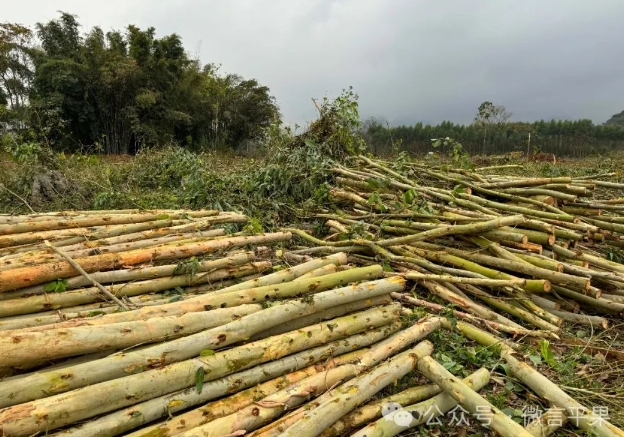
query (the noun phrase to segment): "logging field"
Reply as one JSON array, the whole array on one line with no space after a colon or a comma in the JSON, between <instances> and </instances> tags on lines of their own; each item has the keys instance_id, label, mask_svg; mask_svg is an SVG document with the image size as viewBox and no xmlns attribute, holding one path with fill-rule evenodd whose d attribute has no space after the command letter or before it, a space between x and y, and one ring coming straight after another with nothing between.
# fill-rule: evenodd
<instances>
[{"instance_id":1,"label":"logging field","mask_svg":"<svg viewBox=\"0 0 624 437\"><path fill-rule=\"evenodd\" d=\"M28 172L16 163L2 178L0 233L0 436L35 436L252 436L323 437L336 436L624 436L624 186L618 157L550 164L500 158L466 158L452 141L449 157L370 156L346 130L340 112L329 106L303 134L290 138L261 160L248 158L208 159L172 149L103 164L86 157L70 157L43 171L59 182L52 192L21 185Z\"/></svg>"}]
</instances>

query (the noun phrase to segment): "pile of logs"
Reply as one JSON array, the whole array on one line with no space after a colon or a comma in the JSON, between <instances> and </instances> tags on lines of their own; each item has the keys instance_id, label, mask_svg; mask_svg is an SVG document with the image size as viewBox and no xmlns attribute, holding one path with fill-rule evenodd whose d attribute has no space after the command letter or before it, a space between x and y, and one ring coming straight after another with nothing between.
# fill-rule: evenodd
<instances>
[{"instance_id":1,"label":"pile of logs","mask_svg":"<svg viewBox=\"0 0 624 437\"><path fill-rule=\"evenodd\" d=\"M418 283L417 296L396 296L405 302L438 311L445 308L429 298L434 296L455 307L457 317L477 322L499 332L557 339L563 322L586 325L597 330L609 328L609 317L620 318L624 313L624 265L609 258L609 254L619 254L624 244L624 199L616 196L624 193L624 184L584 178L527 178L489 175L461 170L437 170L413 164L398 172L385 163L361 156L358 167L335 167L336 186L330 190L330 197L339 207L316 216L325 221L326 235L318 238L300 229L286 229L315 247L298 247L297 254L351 252L353 261L363 264L382 261L394 272ZM597 189L613 198L598 201L591 199ZM405 175L418 175L419 182Z\"/></svg>"},{"instance_id":2,"label":"pile of logs","mask_svg":"<svg viewBox=\"0 0 624 437\"><path fill-rule=\"evenodd\" d=\"M623 432L575 400L516 354L517 345L507 335L528 334L552 338L559 332L563 302L575 302L584 310L601 308L586 302L608 302L609 314L620 314L616 302L597 293L603 289L616 297L623 277L613 262L594 254L579 260L574 244L617 241L617 231L603 232L598 225L559 217L556 224L515 211L513 215L499 214L494 202L471 211L442 203L439 196L451 196L442 188L422 188L392 174L379 203L366 200L361 182L370 187L368 171L390 178L373 165L353 172L331 196L350 205L349 214L332 214L327 224L333 233L322 241L297 228L262 234L246 233L247 217L234 213L211 211L99 211L0 217L0 435L5 436L237 436L393 436L426 423L460 406L482 425L503 436L547 436L566 424L603 436L622 436ZM435 347L431 333L442 334L451 329L484 346L495 347L511 373L553 409L524 428L484 397L492 383L491 369L479 368L466 378L458 378L432 357ZM444 307L423 297L405 294L411 283L458 306L457 320L444 313L430 314ZM399 380L409 388L378 400L373 398ZM420 196L427 201L428 213L404 212ZM316 246L287 252L295 234ZM454 189L453 199L476 203L467 190ZM377 209L398 201L402 205L400 214ZM309 252L336 252L311 258ZM534 211L529 204L514 207ZM530 241L516 241L521 233ZM588 301L570 299L578 294ZM566 306L568 314L581 314Z\"/></svg>"}]
</instances>

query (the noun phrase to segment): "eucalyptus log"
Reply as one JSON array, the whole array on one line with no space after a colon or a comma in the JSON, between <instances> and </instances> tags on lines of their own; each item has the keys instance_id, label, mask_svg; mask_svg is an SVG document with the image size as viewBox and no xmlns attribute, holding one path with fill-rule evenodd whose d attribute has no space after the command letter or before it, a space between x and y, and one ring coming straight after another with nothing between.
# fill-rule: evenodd
<instances>
[{"instance_id":1,"label":"eucalyptus log","mask_svg":"<svg viewBox=\"0 0 624 437\"><path fill-rule=\"evenodd\" d=\"M393 437L410 429L429 422L435 422L439 415L446 413L458 405L457 401L447 392L443 392L426 401L406 406L394 413L389 417L383 417L352 434L351 437ZM490 374L487 369L481 368L462 381L467 387L477 392L487 385L490 380Z\"/></svg>"},{"instance_id":2,"label":"eucalyptus log","mask_svg":"<svg viewBox=\"0 0 624 437\"><path fill-rule=\"evenodd\" d=\"M217 290L209 294L190 298L183 301L170 303L153 308L142 308L137 310L120 313L108 314L104 316L90 321L90 325L126 322L131 321L148 319L153 317L177 315L189 312L203 311L214 308L239 305L246 303L256 303L265 301L269 295L274 298L283 297L292 297L308 287L310 292L325 290L352 282L380 277L382 273L381 267L375 266L365 269L354 269L324 276L319 278L297 279L301 275L320 266L332 263L342 263L347 261L344 252L315 260L269 275ZM64 328L80 325L81 320L70 320L53 325L53 328ZM27 329L31 331L38 331L52 328L38 326Z\"/></svg>"},{"instance_id":3,"label":"eucalyptus log","mask_svg":"<svg viewBox=\"0 0 624 437\"><path fill-rule=\"evenodd\" d=\"M201 254L206 254L234 247L242 247L249 244L274 243L290 240L292 234L283 232L279 232L261 235L227 238L165 247L153 249L149 248L125 252L114 253L81 258L74 260L88 273L100 270L112 270L125 265L135 265L156 260L175 259L185 258ZM4 292L57 279L61 279L75 276L77 272L68 261L47 263L40 266L19 268L0 272L0 292Z\"/></svg>"},{"instance_id":4,"label":"eucalyptus log","mask_svg":"<svg viewBox=\"0 0 624 437\"><path fill-rule=\"evenodd\" d=\"M107 272L94 272L90 276L98 282L104 284L137 281L172 276L177 273L190 275L191 267L187 262L182 261L177 264L106 271ZM248 251L243 253L225 254L223 257L205 261L200 261L193 265L193 268L196 273L206 272L211 270L223 268L229 268L254 261L257 258L253 252ZM0 301L20 297L45 293L45 284L31 286L14 291L0 294ZM91 283L81 275L66 279L66 290L70 290L83 287Z\"/></svg>"},{"instance_id":5,"label":"eucalyptus log","mask_svg":"<svg viewBox=\"0 0 624 437\"><path fill-rule=\"evenodd\" d=\"M207 329L223 325L239 318L263 310L260 304L248 304L230 308L216 309L212 311L190 313L177 316L152 318L148 320L99 326L87 326L65 329L56 329L39 332L30 332L16 335L12 334L0 337L0 349L4 352L0 357L0 367L12 367L32 361L50 360L105 350L121 349L139 344L146 344L158 341L166 341L198 332Z\"/></svg>"},{"instance_id":6,"label":"eucalyptus log","mask_svg":"<svg viewBox=\"0 0 624 437\"><path fill-rule=\"evenodd\" d=\"M494 431L504 437L530 437L531 435L521 426L474 391L467 385L448 371L440 364L430 357L422 357L417 364L418 370L430 380L442 388L442 389L471 413L481 422ZM483 417L483 410L489 413L487 417Z\"/></svg>"},{"instance_id":7,"label":"eucalyptus log","mask_svg":"<svg viewBox=\"0 0 624 437\"><path fill-rule=\"evenodd\" d=\"M400 278L391 278L355 286L352 286L318 294L310 298L307 302L288 302L241 318L225 325L136 351L113 355L107 358L83 364L75 368L67 369L60 375L47 372L38 373L11 384L0 381L0 406L7 406L36 399L42 396L58 393L125 376L129 369L144 370L151 367L156 362L162 365L192 358L205 349L218 349L250 338L257 333L290 320L330 308L337 302L345 303L402 290L405 282ZM58 378L62 378L62 383L58 383Z\"/></svg>"},{"instance_id":8,"label":"eucalyptus log","mask_svg":"<svg viewBox=\"0 0 624 437\"><path fill-rule=\"evenodd\" d=\"M194 387L142 402L63 431L59 432L58 436L87 437L110 437L128 431L168 415L171 419L163 423L146 427L127 435L127 437L147 437L173 435L236 411L254 402L259 396L271 394L306 377L354 360L365 352L370 345L385 338L399 329L399 323L394 323L362 334L358 334L260 365L216 380L205 382L200 393ZM222 396L227 397L173 417L171 415L189 408L215 399Z\"/></svg>"},{"instance_id":9,"label":"eucalyptus log","mask_svg":"<svg viewBox=\"0 0 624 437\"><path fill-rule=\"evenodd\" d=\"M221 418L181 434L181 437L213 437L235 433L247 430L252 430L267 423L281 413L285 407L291 407L299 405L308 397L318 395L319 391L324 392L349 374L354 375L357 370L353 367L348 365L329 370L325 375L314 375L320 381L316 382L304 380L295 385L264 399L253 406L248 407L232 415ZM347 402L357 404L355 397L362 397L373 394L380 390L394 379L398 379L412 369L415 361L420 357L430 354L433 348L430 342L424 341L413 348L394 357L385 362L374 367L362 376L357 377L345 384L350 387L354 384L359 383L360 388L365 388L353 397L347 398ZM281 433L282 436L297 435L301 436L318 435L327 427L326 422L330 424L336 421L331 419L337 414L338 407L347 409L349 404L339 403L338 399L344 400L342 395L342 389L333 389L334 401L333 408L326 408L323 403L315 409L333 410L323 417L308 418L305 414L296 424ZM339 378L329 376L330 372L340 374ZM303 433L301 434L291 434L291 430ZM376 378L374 385L368 382ZM301 424L300 429L292 429ZM389 350L383 354L388 355ZM320 376L326 377L321 380Z\"/></svg>"},{"instance_id":10,"label":"eucalyptus log","mask_svg":"<svg viewBox=\"0 0 624 437\"><path fill-rule=\"evenodd\" d=\"M192 285L210 283L230 277L240 277L269 270L272 266L270 262L262 261L198 274L192 277L188 275L180 275L114 285L107 287L109 292L117 296L134 296L173 289L177 287L184 287ZM0 308L0 317L4 317L59 309L101 301L105 298L98 287L85 288L67 291L60 293L53 293L2 301Z\"/></svg>"},{"instance_id":11,"label":"eucalyptus log","mask_svg":"<svg viewBox=\"0 0 624 437\"><path fill-rule=\"evenodd\" d=\"M398 307L378 308L334 320L327 324L317 325L279 336L270 338L221 352L206 355L133 374L141 369L136 367L125 370L128 376L91 385L87 390L76 390L36 400L0 410L0 422L5 435L17 437L31 435L37 432L55 429L108 412L196 385L198 380L210 381L273 360L372 328L386 325L397 317Z\"/></svg>"},{"instance_id":12,"label":"eucalyptus log","mask_svg":"<svg viewBox=\"0 0 624 437\"><path fill-rule=\"evenodd\" d=\"M624 436L624 432L610 423L604 418L599 417L590 410L571 397L545 376L532 367L516 359L508 350L502 350L501 355L508 365L513 375L519 379L541 397L549 401L551 405L564 409L568 417L570 423L576 427L600 437L609 437Z\"/></svg>"}]
</instances>

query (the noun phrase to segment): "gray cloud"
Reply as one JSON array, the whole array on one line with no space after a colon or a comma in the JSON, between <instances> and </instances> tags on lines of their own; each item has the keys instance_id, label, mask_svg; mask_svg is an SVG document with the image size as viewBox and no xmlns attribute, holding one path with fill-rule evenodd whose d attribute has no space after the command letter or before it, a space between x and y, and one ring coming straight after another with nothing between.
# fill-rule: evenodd
<instances>
[{"instance_id":1,"label":"gray cloud","mask_svg":"<svg viewBox=\"0 0 624 437\"><path fill-rule=\"evenodd\" d=\"M154 26L160 35L175 32L181 35L189 52L205 62L221 64L223 70L255 78L270 87L277 99L288 122L306 123L316 116L310 98L334 97L351 84L359 95L362 116L383 116L392 123L439 122L443 120L470 123L479 104L485 100L505 105L518 120L561 118L589 118L599 124L624 108L624 59L621 55L624 42L624 3L620 0L526 0L522 1L500 0L467 1L463 0L310 0L304 1L282 0L211 0L93 0L88 2L79 0L21 0L3 5L2 20L30 24L55 18L57 9L76 14L85 27L99 25L105 30L122 28L131 23L143 27Z\"/></svg>"}]
</instances>

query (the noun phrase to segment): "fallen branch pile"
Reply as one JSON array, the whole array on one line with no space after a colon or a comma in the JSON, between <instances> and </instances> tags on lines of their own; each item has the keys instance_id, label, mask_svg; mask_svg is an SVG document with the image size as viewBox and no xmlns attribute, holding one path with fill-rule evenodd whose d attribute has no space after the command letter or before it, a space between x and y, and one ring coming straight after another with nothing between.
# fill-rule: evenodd
<instances>
[{"instance_id":1,"label":"fallen branch pile","mask_svg":"<svg viewBox=\"0 0 624 437\"><path fill-rule=\"evenodd\" d=\"M506 335L557 338L561 323L562 301L570 314L601 308L586 302L607 302L612 314L622 313L601 291L617 296L624 273L603 257L591 254L589 260L580 260L574 250L582 244L617 242L617 231L605 232L580 220L550 222L515 210L512 215L476 208L446 204L419 187L378 163L366 160L366 168L335 170L361 176L345 178L331 196L351 205L348 213L322 215L333 232L322 241L299 229L256 235L225 230L248 219L239 214L210 211L121 211L64 213L55 215L0 216L0 373L0 431L3 436L215 436L392 436L429 422L460 406L486 427L503 436L548 436L567 422L600 436L620 436L624 433L573 398L515 355L517 344ZM547 417L560 418L558 426L543 418L523 427L486 400L486 387L492 383L490 369L480 368L462 381L431 357L435 346L426 337L451 329L482 345L495 348L513 375L553 408ZM315 245L288 253L267 247L289 243L294 234ZM405 381L409 388L384 399L370 400L397 381ZM429 297L438 296L455 304L457 320ZM371 190L368 172L389 182L380 193ZM427 212L406 212L418 196L427 201ZM406 295L407 283L416 283L430 295ZM308 252L336 252L318 258L308 257ZM573 300L558 289L592 300ZM443 187L425 189L450 197ZM369 201L372 192L379 195L380 202ZM591 233L582 233L579 226L590 226ZM417 315L424 309L441 314ZM545 237L546 243L525 240Z\"/></svg>"}]
</instances>

